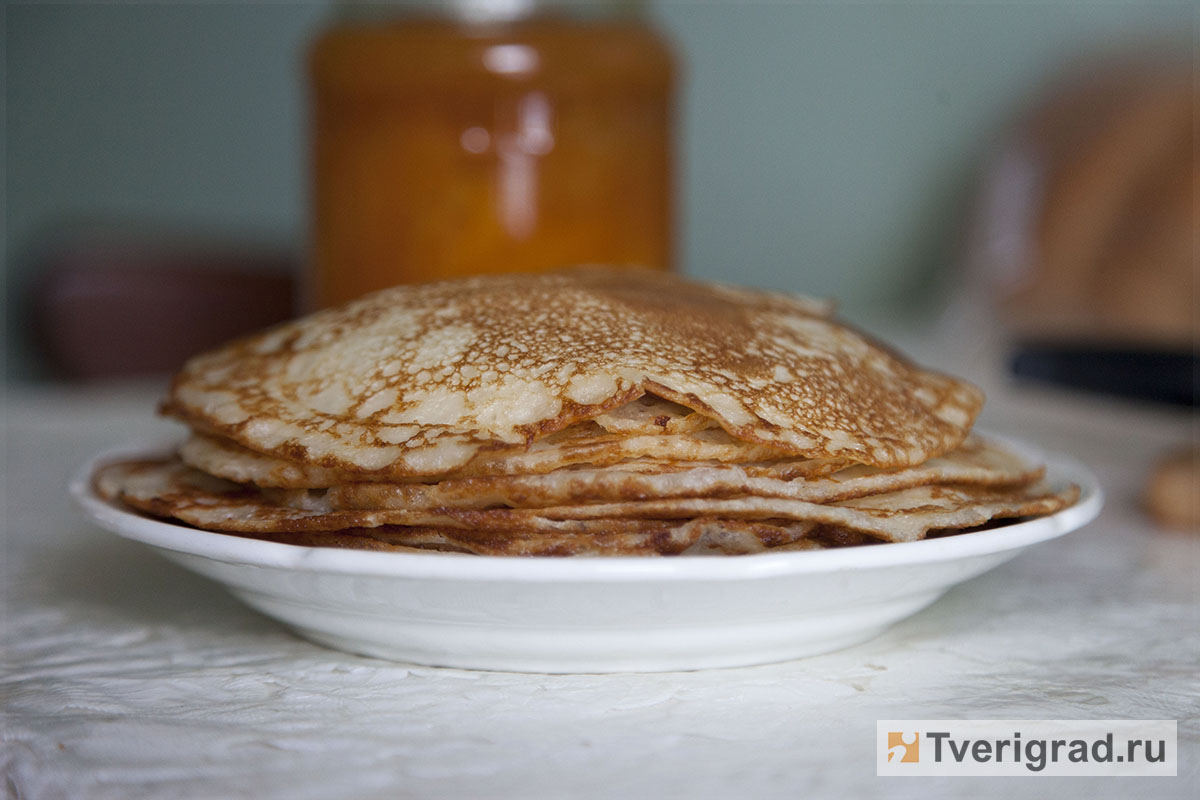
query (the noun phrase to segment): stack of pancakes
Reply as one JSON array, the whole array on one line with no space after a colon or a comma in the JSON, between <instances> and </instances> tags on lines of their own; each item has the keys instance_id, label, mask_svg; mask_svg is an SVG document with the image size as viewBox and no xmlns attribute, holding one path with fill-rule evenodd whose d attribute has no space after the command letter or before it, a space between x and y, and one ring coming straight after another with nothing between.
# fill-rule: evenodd
<instances>
[{"instance_id":1,"label":"stack of pancakes","mask_svg":"<svg viewBox=\"0 0 1200 800\"><path fill-rule=\"evenodd\" d=\"M619 555L760 552L908 541L976 528L989 522L1054 512L1074 502L1076 487L1045 485L1041 467L969 432L983 396L966 382L920 368L832 318L828 304L796 296L697 283L649 271L578 268L560 273L479 278L389 289L239 341L192 359L176 377L162 410L189 425L192 435L168 458L106 464L95 477L101 494L141 511L205 529L298 544L390 550L415 548L492 555Z\"/></svg>"}]
</instances>

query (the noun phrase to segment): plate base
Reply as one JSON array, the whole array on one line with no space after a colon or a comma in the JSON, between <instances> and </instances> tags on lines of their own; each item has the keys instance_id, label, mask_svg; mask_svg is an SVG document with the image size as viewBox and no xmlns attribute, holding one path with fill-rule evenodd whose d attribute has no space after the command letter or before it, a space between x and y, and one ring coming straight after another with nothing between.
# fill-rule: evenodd
<instances>
[{"instance_id":1,"label":"plate base","mask_svg":"<svg viewBox=\"0 0 1200 800\"><path fill-rule=\"evenodd\" d=\"M619 629L589 626L501 628L493 626L458 625L357 613L343 614L253 592L233 591L244 603L280 621L305 638L328 647L367 656L420 665L510 672L566 673L660 672L747 666L778 662L830 652L865 642L940 598L943 589L889 600L886 606L860 606L838 613L758 620L723 625L663 626L629 626Z\"/></svg>"}]
</instances>

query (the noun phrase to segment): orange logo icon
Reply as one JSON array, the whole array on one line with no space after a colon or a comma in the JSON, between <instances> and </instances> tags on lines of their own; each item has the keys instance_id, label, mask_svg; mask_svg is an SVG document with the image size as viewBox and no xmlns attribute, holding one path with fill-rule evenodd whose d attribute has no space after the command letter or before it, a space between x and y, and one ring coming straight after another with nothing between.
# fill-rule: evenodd
<instances>
[{"instance_id":1,"label":"orange logo icon","mask_svg":"<svg viewBox=\"0 0 1200 800\"><path fill-rule=\"evenodd\" d=\"M887 747L887 759L889 763L896 761L903 763L914 763L919 762L919 739L917 733L899 732L888 732Z\"/></svg>"}]
</instances>

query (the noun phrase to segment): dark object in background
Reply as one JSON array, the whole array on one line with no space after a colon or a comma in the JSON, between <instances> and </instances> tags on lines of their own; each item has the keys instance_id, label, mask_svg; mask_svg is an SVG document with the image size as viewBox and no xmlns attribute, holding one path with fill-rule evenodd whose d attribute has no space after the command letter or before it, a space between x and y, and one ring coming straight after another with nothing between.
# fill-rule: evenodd
<instances>
[{"instance_id":1,"label":"dark object in background","mask_svg":"<svg viewBox=\"0 0 1200 800\"><path fill-rule=\"evenodd\" d=\"M1193 351L1172 351L1027 343L1020 346L1013 361L1012 370L1017 377L1060 384L1072 388L1136 399L1194 407L1200 388L1200 360Z\"/></svg>"},{"instance_id":2,"label":"dark object in background","mask_svg":"<svg viewBox=\"0 0 1200 800\"><path fill-rule=\"evenodd\" d=\"M56 249L41 264L42 278L32 287L30 307L36 347L55 377L79 379L159 374L176 370L186 358L229 339L290 318L294 312L296 262L291 254L280 250L190 242L83 240Z\"/></svg>"}]
</instances>

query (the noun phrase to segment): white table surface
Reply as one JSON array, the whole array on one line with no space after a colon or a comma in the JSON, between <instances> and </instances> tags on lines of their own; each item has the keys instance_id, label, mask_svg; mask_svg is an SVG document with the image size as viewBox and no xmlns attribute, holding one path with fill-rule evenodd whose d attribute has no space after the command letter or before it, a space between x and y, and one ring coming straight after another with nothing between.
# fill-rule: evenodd
<instances>
[{"instance_id":1,"label":"white table surface","mask_svg":"<svg viewBox=\"0 0 1200 800\"><path fill-rule=\"evenodd\" d=\"M70 505L63 487L83 458L104 447L168 434L174 426L151 417L155 389L10 390L5 421L3 760L7 794L22 798L248 797L261 798L535 796L838 797L917 796L1197 797L1200 754L1200 535L1156 530L1135 507L1139 483L1156 453L1195 434L1190 416L1039 390L1015 390L993 380L986 426L1076 455L1098 472L1109 498L1103 517L1084 530L1037 548L947 594L935 605L871 642L834 654L764 667L655 675L553 676L487 673L408 666L342 654L300 640L200 578L89 524ZM874 775L875 721L890 718L1162 718L1179 720L1180 777L1160 779L879 778Z\"/></svg>"}]
</instances>

